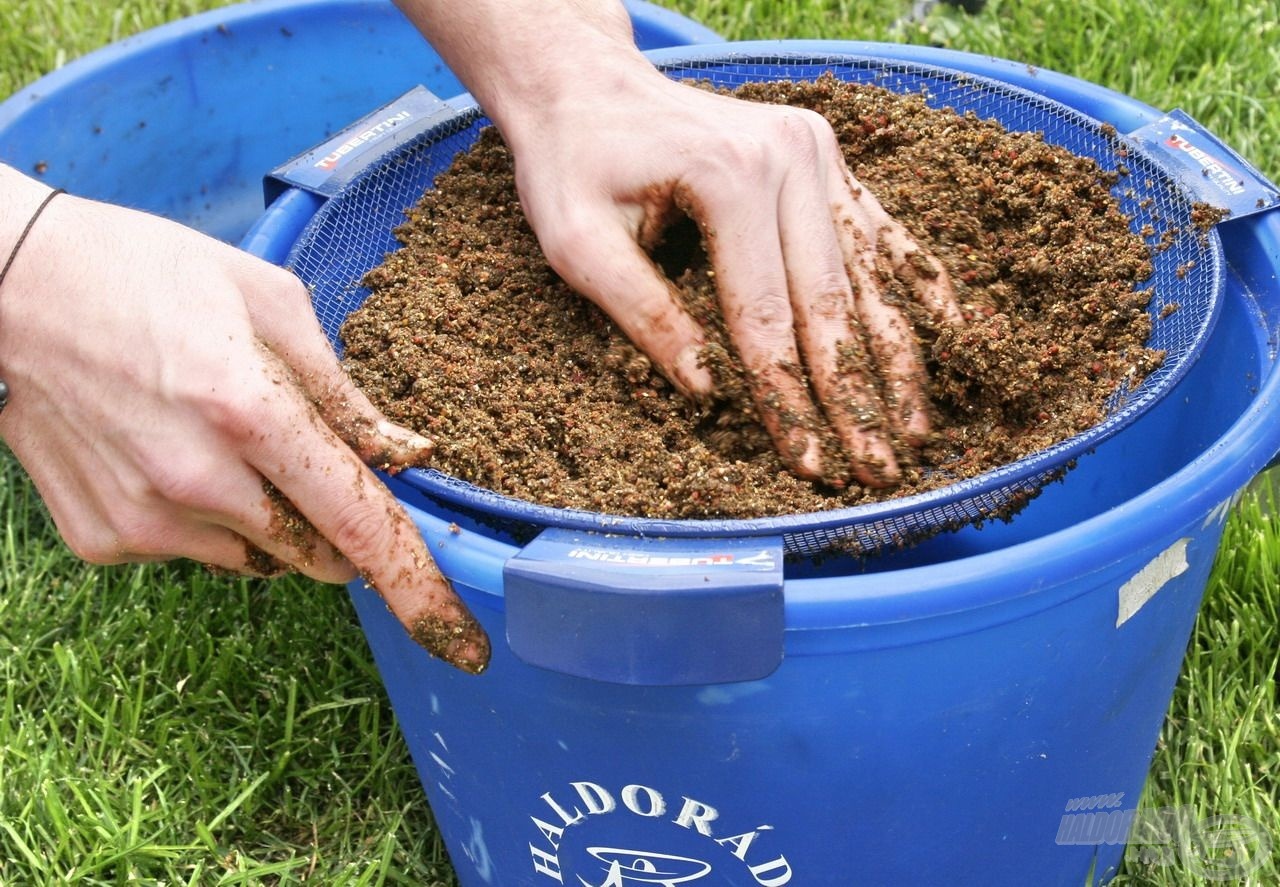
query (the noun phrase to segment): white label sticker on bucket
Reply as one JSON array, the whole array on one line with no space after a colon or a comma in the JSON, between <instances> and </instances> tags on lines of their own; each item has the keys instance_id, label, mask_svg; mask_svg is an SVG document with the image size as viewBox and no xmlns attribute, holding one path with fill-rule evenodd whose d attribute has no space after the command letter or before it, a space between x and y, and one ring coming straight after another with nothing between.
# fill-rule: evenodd
<instances>
[{"instance_id":1,"label":"white label sticker on bucket","mask_svg":"<svg viewBox=\"0 0 1280 887\"><path fill-rule=\"evenodd\" d=\"M1117 629L1141 609L1162 587L1187 569L1186 548L1190 538L1181 538L1150 561L1135 575L1120 587L1118 593L1118 612L1116 624Z\"/></svg>"}]
</instances>

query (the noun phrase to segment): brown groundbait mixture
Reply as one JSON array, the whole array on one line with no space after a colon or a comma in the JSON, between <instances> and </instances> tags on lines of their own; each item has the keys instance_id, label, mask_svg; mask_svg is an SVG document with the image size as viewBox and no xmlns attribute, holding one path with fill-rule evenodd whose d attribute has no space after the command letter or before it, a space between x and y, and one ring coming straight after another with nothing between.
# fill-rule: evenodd
<instances>
[{"instance_id":1,"label":"brown groundbait mixture","mask_svg":"<svg viewBox=\"0 0 1280 887\"><path fill-rule=\"evenodd\" d=\"M1109 190L1116 177L1032 134L1008 133L993 122L928 108L922 99L826 78L814 83L751 83L736 91L742 98L806 106L830 119L855 175L948 271L968 321L963 327L939 328L911 301L906 284L887 276L883 286L914 324L928 370L934 436L921 450L898 447L905 482L889 491L866 488L837 471L821 485L800 480L784 469L761 426L720 320L705 254L692 223L675 225L653 255L709 330L708 363L719 376L722 400L696 407L678 395L598 309L571 291L546 265L516 196L510 156L494 129L458 158L396 232L404 246L366 277L373 294L343 327L347 369L387 416L436 440L432 467L485 488L545 505L660 518L753 517L827 510L917 493L982 473L1054 444L1099 422L1109 393L1140 381L1163 357L1144 347L1151 326L1145 307L1152 293L1135 288L1151 271L1149 249L1130 229Z\"/></svg>"}]
</instances>

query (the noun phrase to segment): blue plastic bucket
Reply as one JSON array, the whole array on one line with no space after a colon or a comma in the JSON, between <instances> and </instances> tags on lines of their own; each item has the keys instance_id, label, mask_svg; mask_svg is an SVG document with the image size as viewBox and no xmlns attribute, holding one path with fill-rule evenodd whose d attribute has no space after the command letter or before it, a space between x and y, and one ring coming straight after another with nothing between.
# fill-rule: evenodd
<instances>
[{"instance_id":1,"label":"blue plastic bucket","mask_svg":"<svg viewBox=\"0 0 1280 887\"><path fill-rule=\"evenodd\" d=\"M1260 289L1236 279L1210 349L1179 390L1137 426L1110 442L1008 525L961 532L885 563L828 565L785 577L784 659L766 679L697 685L624 685L529 665L500 640L526 628L512 623L505 595L520 549L454 526L406 488L398 488L442 568L497 642L491 671L475 680L438 663L413 645L376 595L356 583L350 590L462 885L667 884L646 871L679 871L718 885L1082 885L1116 872L1232 498L1280 447L1274 413L1279 384L1267 343L1280 302L1272 271L1263 270ZM692 654L757 641L734 630L679 639ZM1274 218L1240 238L1278 262L1280 234ZM1111 796L1105 809L1077 808L1077 798ZM665 617L662 594L651 600L654 623ZM575 624L549 640L571 642ZM663 663L679 683L681 661ZM582 552L603 549L581 538ZM633 567L614 559L615 575Z\"/></svg>"},{"instance_id":2,"label":"blue plastic bucket","mask_svg":"<svg viewBox=\"0 0 1280 887\"><path fill-rule=\"evenodd\" d=\"M445 97L462 91L459 82L418 32L388 0L263 0L229 6L164 25L99 49L38 80L0 104L0 161L79 195L149 210L235 243L262 212L262 174L267 170L419 83ZM719 38L695 22L649 3L628 0L637 41L643 49L706 42Z\"/></svg>"},{"instance_id":3,"label":"blue plastic bucket","mask_svg":"<svg viewBox=\"0 0 1280 887\"><path fill-rule=\"evenodd\" d=\"M1262 212L1221 228L1231 270L1222 314L1202 357L1170 396L1094 453L1011 522L967 529L888 556L787 565L765 563L748 539L672 548L666 540L624 540L574 531L545 534L523 548L442 508L396 478L387 481L415 519L438 562L496 642L491 670L477 679L457 672L416 648L374 593L355 582L352 596L462 884L469 886L691 884L842 887L852 884L1078 885L1115 874L1227 514L1234 497L1280 451L1280 426L1273 416L1280 386L1271 348L1280 322L1280 217ZM733 49L845 51L953 68L1034 90L1130 133L1163 119L1159 111L1090 83L1000 60L916 47L790 41L778 44L736 44ZM259 252L282 256L323 195L292 199L286 191L250 235ZM1102 811L1077 800L1108 796Z\"/></svg>"}]
</instances>

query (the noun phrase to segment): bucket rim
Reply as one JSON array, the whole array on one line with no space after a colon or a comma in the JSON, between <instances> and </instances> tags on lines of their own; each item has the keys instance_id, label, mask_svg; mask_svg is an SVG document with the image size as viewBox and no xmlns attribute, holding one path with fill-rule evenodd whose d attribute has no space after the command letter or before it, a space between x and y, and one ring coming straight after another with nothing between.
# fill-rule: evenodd
<instances>
[{"instance_id":1,"label":"bucket rim","mask_svg":"<svg viewBox=\"0 0 1280 887\"><path fill-rule=\"evenodd\" d=\"M703 44L652 49L643 53L656 65L721 56L727 53L742 55L861 55L878 59L954 70L991 79L1036 93L1111 124L1122 134L1164 117L1164 111L1113 89L1064 73L1012 59L943 47L861 40L803 38L731 41L721 39Z\"/></svg>"}]
</instances>

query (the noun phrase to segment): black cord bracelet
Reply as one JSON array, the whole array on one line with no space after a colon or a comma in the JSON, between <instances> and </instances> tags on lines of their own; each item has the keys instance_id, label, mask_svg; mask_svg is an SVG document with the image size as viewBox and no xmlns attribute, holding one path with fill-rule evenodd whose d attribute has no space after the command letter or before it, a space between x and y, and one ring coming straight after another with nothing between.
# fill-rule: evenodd
<instances>
[{"instance_id":1,"label":"black cord bracelet","mask_svg":"<svg viewBox=\"0 0 1280 887\"><path fill-rule=\"evenodd\" d=\"M61 188L55 188L47 194L30 217L22 231L19 235L3 267L0 271L0 287L1 287L24 242L38 219L50 202L57 196L66 192ZM9 390L8 385L0 379L0 412L2 412L7 404L9 396Z\"/></svg>"}]
</instances>

